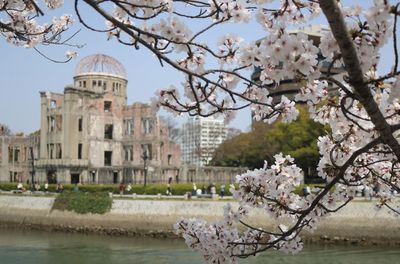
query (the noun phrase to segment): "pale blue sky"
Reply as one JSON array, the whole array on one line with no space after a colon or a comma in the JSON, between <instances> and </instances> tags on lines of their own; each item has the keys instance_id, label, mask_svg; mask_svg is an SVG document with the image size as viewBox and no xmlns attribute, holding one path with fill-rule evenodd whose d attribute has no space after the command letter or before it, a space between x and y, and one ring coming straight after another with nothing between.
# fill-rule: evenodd
<instances>
[{"instance_id":1,"label":"pale blue sky","mask_svg":"<svg viewBox=\"0 0 400 264\"><path fill-rule=\"evenodd\" d=\"M74 38L73 42L86 45L79 51L79 57L66 64L58 64L48 61L32 50L13 46L0 39L0 72L1 76L0 87L0 122L8 125L12 131L30 133L40 128L40 102L39 91L50 91L62 93L65 85L71 84L75 67L80 59L91 54L102 53L112 56L122 63L126 67L128 78L128 103L130 104L136 101L148 102L156 90L173 84L179 86L181 82L183 75L166 67L162 68L156 58L143 48L138 51L131 47L127 47L112 41L107 41L105 34L92 32L77 23L74 29L82 28L81 32ZM264 31L255 23L242 25L230 24L219 30L207 34L207 41L216 42L221 32L228 33L233 32L243 36L247 40L256 40L263 37ZM229 125L245 130L250 126L250 114L248 109L238 113L237 118ZM40 47L41 51L54 58L64 58L64 51L72 48L62 47L51 48L47 47ZM61 11L75 15L72 8L72 1L65 1L67 6ZM88 17L88 22L97 20L90 12L84 11L83 15ZM390 46L384 50L384 54L391 62L390 53ZM315 23L324 23L323 20L318 19ZM364 4L371 1L359 1ZM99 25L105 25L101 19ZM50 13L52 17L56 13Z\"/></svg>"}]
</instances>

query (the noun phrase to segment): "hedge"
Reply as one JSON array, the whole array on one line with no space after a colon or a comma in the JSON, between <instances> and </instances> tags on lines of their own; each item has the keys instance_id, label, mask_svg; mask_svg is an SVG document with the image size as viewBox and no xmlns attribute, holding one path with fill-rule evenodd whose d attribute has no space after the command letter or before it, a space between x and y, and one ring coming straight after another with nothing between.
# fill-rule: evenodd
<instances>
[{"instance_id":1,"label":"hedge","mask_svg":"<svg viewBox=\"0 0 400 264\"><path fill-rule=\"evenodd\" d=\"M85 192L77 192L65 191L57 196L53 204L52 210L55 209L63 211L65 210L69 211L73 211L80 214L92 213L95 214L103 214L110 211L112 204L112 200L107 192L97 192L93 193Z\"/></svg>"},{"instance_id":2,"label":"hedge","mask_svg":"<svg viewBox=\"0 0 400 264\"><path fill-rule=\"evenodd\" d=\"M16 190L17 188L17 183L0 183L0 190L7 191ZM24 184L24 186L25 188L30 187L26 184Z\"/></svg>"},{"instance_id":3,"label":"hedge","mask_svg":"<svg viewBox=\"0 0 400 264\"><path fill-rule=\"evenodd\" d=\"M124 191L124 194L130 194L134 193L139 194L144 194L155 195L160 193L162 194L166 194L167 184L148 184L146 188L142 185L132 185L132 189L130 192ZM99 192L111 192L115 194L119 194L119 184L91 184L87 185L78 185L79 190L82 192L96 193ZM182 195L188 192L192 191L193 186L190 182L185 184L171 184L172 195ZM17 189L17 183L0 183L0 190L8 191ZM303 184L296 187L295 193L302 194L302 191L305 186L315 187L319 187L323 188L325 186L322 184L311 184L305 185ZM64 191L72 191L75 185L71 184L64 184ZM57 184L49 184L48 192L55 192ZM229 191L229 184L225 184L225 195L232 195ZM198 188L209 187L205 184L198 184L197 187ZM220 192L220 184L216 184L216 188L218 195ZM24 188L28 189L31 187L24 183ZM44 186L42 183L41 187L41 191L44 191Z\"/></svg>"},{"instance_id":4,"label":"hedge","mask_svg":"<svg viewBox=\"0 0 400 264\"><path fill-rule=\"evenodd\" d=\"M167 190L167 184L149 184L145 187L141 184L139 185L132 185L132 188L130 192L124 191L125 194L130 194L134 193L139 194L144 194L155 195L160 193L165 194ZM78 185L79 191L84 192L94 193L99 192L111 192L115 194L119 194L119 184L91 184L85 185L81 184ZM192 191L193 186L190 182L186 184L171 184L172 195L183 195L188 192ZM17 189L17 183L0 183L0 190L6 191L15 190ZM73 184L63 184L64 191L72 191L76 185ZM49 184L48 189L49 192L56 192L57 184ZM231 195L229 191L229 184L225 184L225 195ZM203 188L203 185L206 189L209 186L205 184L200 184L202 185L197 185L197 188ZM220 184L216 184L216 188L218 194L220 191ZM26 184L23 184L27 190L31 187ZM41 184L41 188L40 191L44 191L44 184Z\"/></svg>"}]
</instances>

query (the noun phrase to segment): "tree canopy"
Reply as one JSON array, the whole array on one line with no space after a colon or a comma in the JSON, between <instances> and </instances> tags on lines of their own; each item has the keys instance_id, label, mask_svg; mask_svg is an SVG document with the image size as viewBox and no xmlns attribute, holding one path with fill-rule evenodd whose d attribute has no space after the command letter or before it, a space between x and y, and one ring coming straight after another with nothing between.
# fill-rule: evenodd
<instances>
[{"instance_id":1,"label":"tree canopy","mask_svg":"<svg viewBox=\"0 0 400 264\"><path fill-rule=\"evenodd\" d=\"M313 121L309 116L305 107L301 107L299 116L297 120L291 123L277 122L271 125L268 125L261 122L255 122L251 131L247 133L243 133L222 143L214 153L214 157L211 164L218 166L243 166L252 169L260 168L264 166L264 160L270 164L274 162L273 156L277 153L281 152L294 158L296 163L302 168L306 178L310 176L316 177L317 173L316 170L320 157L317 144L318 137L326 134L326 128L322 125Z\"/></svg>"}]
</instances>

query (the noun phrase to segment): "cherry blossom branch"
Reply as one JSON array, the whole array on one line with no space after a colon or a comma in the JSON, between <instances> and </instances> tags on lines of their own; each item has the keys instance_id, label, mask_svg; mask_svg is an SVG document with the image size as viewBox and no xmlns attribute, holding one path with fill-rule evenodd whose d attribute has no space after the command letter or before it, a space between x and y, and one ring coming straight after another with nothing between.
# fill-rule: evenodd
<instances>
[{"instance_id":1,"label":"cherry blossom branch","mask_svg":"<svg viewBox=\"0 0 400 264\"><path fill-rule=\"evenodd\" d=\"M245 257L258 253L262 252L269 249L274 245L279 242L290 236L294 233L298 235L298 232L306 216L311 212L318 206L322 206L320 202L323 197L328 194L331 189L342 179L348 169L358 157L366 151L372 148L381 143L381 138L377 138L367 144L363 147L355 151L340 168L337 174L323 189L312 201L308 208L298 211L299 217L295 224L289 229L285 232L283 232L279 238L270 243L265 247L246 254L239 254L234 256ZM334 211L340 210L342 208L353 198L349 197L344 204L333 210ZM324 210L327 209L326 211L329 212L328 208L324 208Z\"/></svg>"},{"instance_id":2,"label":"cherry blossom branch","mask_svg":"<svg viewBox=\"0 0 400 264\"><path fill-rule=\"evenodd\" d=\"M385 206L392 211L397 214L400 215L400 210L398 210L386 203L384 203L384 207Z\"/></svg>"},{"instance_id":3,"label":"cherry blossom branch","mask_svg":"<svg viewBox=\"0 0 400 264\"><path fill-rule=\"evenodd\" d=\"M392 72L396 74L398 66L399 58L397 44L397 20L398 16L394 15L393 33L393 46L395 58L395 63ZM398 3L394 8L395 15L396 13L397 15L398 6L399 8L400 3Z\"/></svg>"},{"instance_id":4,"label":"cherry blossom branch","mask_svg":"<svg viewBox=\"0 0 400 264\"><path fill-rule=\"evenodd\" d=\"M386 121L383 115L373 97L370 90L366 84L364 78L363 79L364 74L361 69L357 53L353 42L351 38L342 14L336 0L320 0L320 6L322 10L327 18L331 28L332 32L336 39L341 51L343 60L346 66L346 69L349 75L349 81L358 97L360 102L363 106L371 118L376 130L382 135L382 139L384 143L389 145L399 160L400 158L400 144L392 134L390 126Z\"/></svg>"},{"instance_id":5,"label":"cherry blossom branch","mask_svg":"<svg viewBox=\"0 0 400 264\"><path fill-rule=\"evenodd\" d=\"M64 60L58 60L51 58L45 54L35 47L32 48L40 55L46 59L54 63L66 63L70 61L75 56L69 56Z\"/></svg>"},{"instance_id":6,"label":"cherry blossom branch","mask_svg":"<svg viewBox=\"0 0 400 264\"><path fill-rule=\"evenodd\" d=\"M320 203L317 205L323 208L326 212L333 213L338 211L344 207L351 201L353 200L353 197L349 197L344 203L334 209L330 209L328 208L324 205Z\"/></svg>"}]
</instances>

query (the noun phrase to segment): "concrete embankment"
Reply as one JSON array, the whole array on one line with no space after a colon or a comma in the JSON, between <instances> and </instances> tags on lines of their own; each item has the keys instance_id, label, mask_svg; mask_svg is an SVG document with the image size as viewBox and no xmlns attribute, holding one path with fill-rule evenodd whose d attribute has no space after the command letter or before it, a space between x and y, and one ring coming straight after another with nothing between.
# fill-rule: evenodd
<instances>
[{"instance_id":1,"label":"concrete embankment","mask_svg":"<svg viewBox=\"0 0 400 264\"><path fill-rule=\"evenodd\" d=\"M182 217L194 217L209 220L217 220L222 218L224 201L201 201L191 200L187 201L167 200L148 200L114 199L111 211L103 215L95 215L91 214L81 215L74 213L51 210L55 198L49 197L43 197L0 195L0 225L9 227L14 226L47 230L88 233L93 232L111 235L145 235L162 237L173 236L173 224ZM318 228L313 234L305 234L306 239L311 241L322 240L331 242L346 241L350 243L388 243L400 245L400 219L390 214L385 210L375 211L373 202L355 201L331 216L323 219ZM251 214L249 221L253 226L271 228L275 225L274 221L260 211Z\"/></svg>"}]
</instances>

